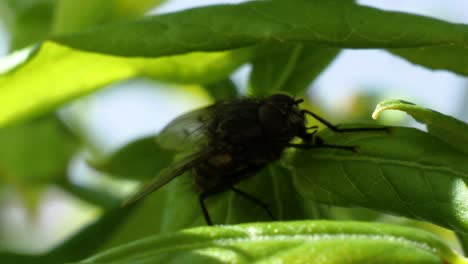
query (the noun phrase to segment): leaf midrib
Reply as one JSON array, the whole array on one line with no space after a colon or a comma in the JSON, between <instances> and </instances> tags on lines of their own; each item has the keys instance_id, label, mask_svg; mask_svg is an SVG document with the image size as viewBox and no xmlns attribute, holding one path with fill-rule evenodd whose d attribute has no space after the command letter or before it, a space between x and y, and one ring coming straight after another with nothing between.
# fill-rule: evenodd
<instances>
[{"instance_id":1,"label":"leaf midrib","mask_svg":"<svg viewBox=\"0 0 468 264\"><path fill-rule=\"evenodd\" d=\"M200 249L209 246L217 245L222 246L232 246L236 244L241 244L251 242L315 242L340 240L363 240L384 241L394 243L399 245L403 244L417 248L436 255L439 255L439 251L428 243L421 241L412 240L401 236L389 235L367 234L324 233L323 233L321 234L316 234L306 235L308 234L294 235L281 234L277 235L259 235L247 237L214 239L208 241L198 242L182 245L178 245L166 248L160 248L154 251L144 253L135 255L129 259L136 259L134 258L142 259L168 252L189 250Z\"/></svg>"},{"instance_id":2,"label":"leaf midrib","mask_svg":"<svg viewBox=\"0 0 468 264\"><path fill-rule=\"evenodd\" d=\"M385 164L403 166L411 167L423 170L443 172L450 173L454 175L459 176L463 178L468 179L468 172L464 172L460 170L453 169L453 167L443 166L442 165L438 166L421 164L420 162L394 159L383 158L368 156L360 155L356 157L348 156L340 156L325 154L316 154L314 153L311 159L320 160L331 160L340 162L347 161L351 161L368 162L378 164Z\"/></svg>"}]
</instances>

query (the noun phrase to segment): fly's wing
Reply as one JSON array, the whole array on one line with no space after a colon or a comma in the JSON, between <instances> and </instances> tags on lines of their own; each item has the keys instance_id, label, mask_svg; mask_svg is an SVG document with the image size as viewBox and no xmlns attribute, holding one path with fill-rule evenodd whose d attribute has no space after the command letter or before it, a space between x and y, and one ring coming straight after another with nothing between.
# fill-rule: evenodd
<instances>
[{"instance_id":1,"label":"fly's wing","mask_svg":"<svg viewBox=\"0 0 468 264\"><path fill-rule=\"evenodd\" d=\"M209 149L205 149L197 152L186 157L182 160L167 168L161 171L159 175L145 186L136 194L127 200L122 204L122 207L130 206L163 186L168 183L176 177L182 174L186 171L201 163L211 156L214 150Z\"/></svg>"},{"instance_id":2,"label":"fly's wing","mask_svg":"<svg viewBox=\"0 0 468 264\"><path fill-rule=\"evenodd\" d=\"M158 136L158 142L163 148L178 150L197 149L208 145L208 140L207 129L216 117L217 109L220 106L220 102L200 109L189 112L178 117L171 122L162 130Z\"/></svg>"},{"instance_id":3,"label":"fly's wing","mask_svg":"<svg viewBox=\"0 0 468 264\"><path fill-rule=\"evenodd\" d=\"M259 101L255 99L245 98L239 98L241 99L236 99L218 102L214 104L182 115L170 122L161 132L158 136L158 142L164 148L177 150L198 149L205 147L209 145L209 128L216 125L217 120L223 119L224 122L225 120L234 117L238 119L243 117L244 113L248 113L246 119L251 118L252 113L257 116Z\"/></svg>"}]
</instances>

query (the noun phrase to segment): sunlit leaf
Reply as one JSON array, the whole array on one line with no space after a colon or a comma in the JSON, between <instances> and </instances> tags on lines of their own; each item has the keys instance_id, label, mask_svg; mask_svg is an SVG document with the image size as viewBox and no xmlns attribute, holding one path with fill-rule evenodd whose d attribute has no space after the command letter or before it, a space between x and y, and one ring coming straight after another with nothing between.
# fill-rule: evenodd
<instances>
[{"instance_id":1,"label":"sunlit leaf","mask_svg":"<svg viewBox=\"0 0 468 264\"><path fill-rule=\"evenodd\" d=\"M151 8L165 0L146 0L140 1L118 0L97 1L91 0L69 0L65 1L49 0L5 0L0 3L0 19L4 22L12 36L11 50L16 50L44 40L52 33L58 34L74 32L105 23L139 17ZM80 13L75 11L80 9Z\"/></svg>"},{"instance_id":2,"label":"sunlit leaf","mask_svg":"<svg viewBox=\"0 0 468 264\"><path fill-rule=\"evenodd\" d=\"M127 0L108 0L104 1L86 0L68 0L66 1L58 1L53 24L52 31L55 34L61 34L80 31L87 28L95 26L123 20L128 20L132 18L136 18L141 16L150 9L166 0L141 0L137 1ZM76 11L80 9L80 13Z\"/></svg>"},{"instance_id":3,"label":"sunlit leaf","mask_svg":"<svg viewBox=\"0 0 468 264\"><path fill-rule=\"evenodd\" d=\"M237 67L249 60L252 53L250 49L244 49L224 52L204 53L192 53L176 56L151 59L139 58L127 58L111 56L74 50L69 48L52 43L45 43L36 54L32 56L28 62L13 71L0 76L0 104L4 107L0 114L0 125L49 111L71 100L94 91L110 83L135 77L148 77L164 81L169 81L181 83L208 83L224 79Z\"/></svg>"},{"instance_id":4,"label":"sunlit leaf","mask_svg":"<svg viewBox=\"0 0 468 264\"><path fill-rule=\"evenodd\" d=\"M154 236L103 252L80 263L262 263L320 263L325 264L340 263L426 263L468 263L466 259L456 253L435 236L422 230L384 224L352 222L312 221L304 222L280 222L231 226L205 227L185 230L164 236Z\"/></svg>"}]
</instances>

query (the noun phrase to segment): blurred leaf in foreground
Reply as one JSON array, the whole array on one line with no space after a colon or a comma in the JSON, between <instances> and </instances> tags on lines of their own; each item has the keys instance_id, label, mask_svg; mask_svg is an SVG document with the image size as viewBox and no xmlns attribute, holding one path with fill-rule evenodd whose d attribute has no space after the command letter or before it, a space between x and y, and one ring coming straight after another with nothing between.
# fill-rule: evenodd
<instances>
[{"instance_id":1,"label":"blurred leaf in foreground","mask_svg":"<svg viewBox=\"0 0 468 264\"><path fill-rule=\"evenodd\" d=\"M30 209L34 209L38 199L41 197L42 187L66 176L69 162L77 150L78 146L78 141L64 125L55 115L49 115L39 118L0 129L0 181L9 186L16 188L26 204Z\"/></svg>"},{"instance_id":2,"label":"blurred leaf in foreground","mask_svg":"<svg viewBox=\"0 0 468 264\"><path fill-rule=\"evenodd\" d=\"M174 157L175 152L160 147L156 141L156 136L149 136L147 137L141 138L126 145L121 148L105 160L101 161L87 161L91 166L98 170L106 172L118 177L135 180L145 180L155 176L163 169L168 166Z\"/></svg>"},{"instance_id":3,"label":"blurred leaf in foreground","mask_svg":"<svg viewBox=\"0 0 468 264\"><path fill-rule=\"evenodd\" d=\"M54 109L73 99L95 91L111 83L135 77L146 77L176 83L208 83L225 79L235 69L250 59L252 55L252 49L245 49L221 52L203 53L192 53L176 56L157 58L126 58L80 51L71 49L54 43L46 42L29 59L25 64L0 76L0 104L4 107L0 114L0 126L7 123L39 115Z\"/></svg>"},{"instance_id":4,"label":"blurred leaf in foreground","mask_svg":"<svg viewBox=\"0 0 468 264\"><path fill-rule=\"evenodd\" d=\"M437 237L427 232L417 229L384 224L355 222L313 221L303 221L301 222L280 222L229 226L205 227L190 229L167 235L150 237L108 250L86 260L81 263L219 263L320 263L324 264L365 263L412 263L437 264L468 263L468 261L452 250Z\"/></svg>"},{"instance_id":5,"label":"blurred leaf in foreground","mask_svg":"<svg viewBox=\"0 0 468 264\"><path fill-rule=\"evenodd\" d=\"M42 263L55 264L68 263L74 261L78 261L96 252L103 244L120 226L127 218L127 216L134 210L126 208L127 209L115 209L107 212L97 220L76 233L70 238L64 241L59 245L57 247L46 253L38 255L27 255L15 253L0 252L0 258L4 264L44 264Z\"/></svg>"}]
</instances>

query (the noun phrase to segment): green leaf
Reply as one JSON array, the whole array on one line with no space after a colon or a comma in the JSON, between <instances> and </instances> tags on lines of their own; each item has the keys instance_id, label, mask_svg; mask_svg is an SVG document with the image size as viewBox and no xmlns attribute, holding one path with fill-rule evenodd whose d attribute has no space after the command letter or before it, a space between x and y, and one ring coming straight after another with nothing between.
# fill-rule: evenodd
<instances>
[{"instance_id":1,"label":"green leaf","mask_svg":"<svg viewBox=\"0 0 468 264\"><path fill-rule=\"evenodd\" d=\"M34 120L0 129L0 171L0 177L5 179L10 183L21 185L28 185L48 183L59 178L63 177L66 173L69 161L77 149L78 143L74 137L55 115L49 115Z\"/></svg>"},{"instance_id":2,"label":"green leaf","mask_svg":"<svg viewBox=\"0 0 468 264\"><path fill-rule=\"evenodd\" d=\"M456 234L461 247L465 255L466 256L468 252L468 235L459 233Z\"/></svg>"},{"instance_id":3,"label":"green leaf","mask_svg":"<svg viewBox=\"0 0 468 264\"><path fill-rule=\"evenodd\" d=\"M0 183L15 188L21 198L23 204L32 214L36 213L38 202L42 196L45 185L64 178L67 174L68 163L77 150L78 146L78 141L55 115L48 115L37 119L0 129Z\"/></svg>"},{"instance_id":4,"label":"green leaf","mask_svg":"<svg viewBox=\"0 0 468 264\"><path fill-rule=\"evenodd\" d=\"M4 252L0 253L0 259L2 259L2 263L13 263L18 264L23 263L27 264L42 263L68 263L74 261L78 261L95 253L100 247L120 226L127 218L133 210L127 208L123 209L118 208L111 211L107 212L97 220L85 227L81 230L52 250L42 255L25 255L21 254Z\"/></svg>"},{"instance_id":5,"label":"green leaf","mask_svg":"<svg viewBox=\"0 0 468 264\"><path fill-rule=\"evenodd\" d=\"M331 47L311 45L305 45L290 76L280 89L281 90L294 95L302 95L316 78L325 70L332 61L336 58L340 51L339 49Z\"/></svg>"},{"instance_id":6,"label":"green leaf","mask_svg":"<svg viewBox=\"0 0 468 264\"><path fill-rule=\"evenodd\" d=\"M458 255L439 239L430 233L416 229L384 224L353 222L314 221L282 222L198 228L185 230L164 236L154 236L103 252L80 263L262 263L318 263L327 264L338 263L342 264L359 263L468 263L462 256Z\"/></svg>"},{"instance_id":7,"label":"green leaf","mask_svg":"<svg viewBox=\"0 0 468 264\"><path fill-rule=\"evenodd\" d=\"M53 183L60 186L64 190L68 192L73 195L73 196L93 205L97 206L104 209L113 209L121 205L122 199L111 194L107 191L100 188L93 187L80 185L79 184L75 184L69 181L69 179L63 179Z\"/></svg>"},{"instance_id":8,"label":"green leaf","mask_svg":"<svg viewBox=\"0 0 468 264\"><path fill-rule=\"evenodd\" d=\"M229 78L228 79L220 80L220 81L207 84L205 84L205 88L208 92L215 100L215 101L236 98L238 95L238 91L236 86L234 82Z\"/></svg>"},{"instance_id":9,"label":"green leaf","mask_svg":"<svg viewBox=\"0 0 468 264\"><path fill-rule=\"evenodd\" d=\"M108 248L142 238L151 234L159 234L177 231L181 229L195 226L206 225L198 200L198 195L193 185L192 175L188 173L175 179L143 200L140 206L121 229L117 233L106 247ZM276 219L302 219L311 217L310 207L306 206L304 200L296 193L290 191L294 188L290 171L276 164L274 164L254 177L236 186L243 191L248 193L267 204ZM253 221L267 221L271 219L263 208L243 197L229 190L209 198L205 201L212 220L217 224L228 224Z\"/></svg>"},{"instance_id":10,"label":"green leaf","mask_svg":"<svg viewBox=\"0 0 468 264\"><path fill-rule=\"evenodd\" d=\"M12 41L11 48L12 50L16 50L44 40L48 37L49 30L51 26L54 14L54 10L57 0L39 0L35 1L25 0L8 0L1 4L0 5L0 9L3 9L5 14L2 17L10 32Z\"/></svg>"},{"instance_id":11,"label":"green leaf","mask_svg":"<svg viewBox=\"0 0 468 264\"><path fill-rule=\"evenodd\" d=\"M271 212L276 220L293 220L311 218L311 212L301 197L295 192L291 192L294 188L291 171L279 164L274 163L269 166L253 177L236 185L237 188L253 196L269 206ZM216 196L208 200L208 205L213 204L209 210L213 219L216 224L235 224L243 222L264 221L272 220L266 211L257 204L240 195L228 190L225 194L223 198L216 198Z\"/></svg>"},{"instance_id":12,"label":"green leaf","mask_svg":"<svg viewBox=\"0 0 468 264\"><path fill-rule=\"evenodd\" d=\"M390 52L403 58L413 63L422 65L425 67L436 70L447 70L467 76L468 74L468 48L466 46L440 45L442 46L416 48L410 49L389 49Z\"/></svg>"},{"instance_id":13,"label":"green leaf","mask_svg":"<svg viewBox=\"0 0 468 264\"><path fill-rule=\"evenodd\" d=\"M296 64L300 57L304 47L300 44L294 45L281 45L273 48L273 50L269 56L263 56L259 59L253 61L253 68L250 77L250 86L249 92L254 96L264 96L273 93L283 87L286 82L291 76L296 66Z\"/></svg>"},{"instance_id":14,"label":"green leaf","mask_svg":"<svg viewBox=\"0 0 468 264\"><path fill-rule=\"evenodd\" d=\"M465 123L450 116L445 115L436 111L418 106L412 103L401 100L387 100L379 103L373 113L373 118L377 119L381 112L388 110L399 110L407 113L413 117L417 121L426 125L429 133L437 137L446 143L468 154L468 124Z\"/></svg>"},{"instance_id":15,"label":"green leaf","mask_svg":"<svg viewBox=\"0 0 468 264\"><path fill-rule=\"evenodd\" d=\"M104 26L93 30L71 35L54 37L52 40L75 48L123 56L163 56L195 51L217 51L244 47L269 42L279 43L300 41L355 48L402 48L431 46L448 44L462 46L466 45L468 26L450 23L432 18L397 12L384 11L364 6L356 5L351 1L332 0L328 1L310 0L296 0L293 5L287 1L254 1L236 5L221 5L197 8L158 16L149 17L135 22Z\"/></svg>"},{"instance_id":16,"label":"green leaf","mask_svg":"<svg viewBox=\"0 0 468 264\"><path fill-rule=\"evenodd\" d=\"M109 0L105 1L85 0L68 0L66 1L58 1L53 24L52 31L55 34L61 34L81 31L81 30L95 26L117 21L140 17L147 11L165 0L142 0L138 1L126 0ZM80 12L75 11L80 10Z\"/></svg>"},{"instance_id":17,"label":"green leaf","mask_svg":"<svg viewBox=\"0 0 468 264\"><path fill-rule=\"evenodd\" d=\"M202 53L192 53L176 56L152 59L136 58L125 58L92 53L79 51L55 44L47 42L40 47L39 51L30 58L28 62L12 71L0 76L0 105L4 106L0 114L0 126L10 122L19 120L47 112L71 100L94 91L108 84L134 77L148 77L164 81L180 83L208 83L224 79L235 69L250 59L252 53L250 49L244 49L224 52Z\"/></svg>"},{"instance_id":18,"label":"green leaf","mask_svg":"<svg viewBox=\"0 0 468 264\"><path fill-rule=\"evenodd\" d=\"M299 151L294 161L297 172L295 179L295 185L297 189L305 198L324 203L341 206L361 206L381 211L429 221L468 234L468 189L466 183L468 179L468 167L466 154L454 148L429 134L410 128L391 128L391 133L375 132L345 133L336 133L326 130L319 135L328 143L337 145L354 146L359 146L359 153L355 154L349 151L319 148L313 150Z\"/></svg>"},{"instance_id":19,"label":"green leaf","mask_svg":"<svg viewBox=\"0 0 468 264\"><path fill-rule=\"evenodd\" d=\"M11 31L14 25L14 17L15 13L12 6L6 1L0 1L0 20L7 30Z\"/></svg>"},{"instance_id":20,"label":"green leaf","mask_svg":"<svg viewBox=\"0 0 468 264\"><path fill-rule=\"evenodd\" d=\"M253 61L253 69L250 78L250 94L257 96L264 96L280 90L296 95L302 95L312 82L329 64L338 55L339 49L322 46L297 44L295 45L276 45L270 48L269 54L261 56L257 59Z\"/></svg>"},{"instance_id":21,"label":"green leaf","mask_svg":"<svg viewBox=\"0 0 468 264\"><path fill-rule=\"evenodd\" d=\"M156 136L149 136L132 142L121 148L104 161L88 161L89 164L96 169L102 171L112 174L112 175L129 179L140 180L144 180L155 176L164 168L170 164L174 157L175 152L163 148L159 146L156 141Z\"/></svg>"},{"instance_id":22,"label":"green leaf","mask_svg":"<svg viewBox=\"0 0 468 264\"><path fill-rule=\"evenodd\" d=\"M9 109L0 114L0 124L50 110L74 98L91 92L109 83L139 76L151 77L162 81L208 83L224 79L232 70L251 59L250 49L230 51L225 50L265 43L298 43L298 41L356 48L426 47L440 45L465 46L468 27L420 16L379 10L368 7L355 5L350 1L303 1L297 0L294 5L283 1L257 1L236 5L222 5L197 8L120 24L112 24L74 34L53 38L57 42L81 49L124 56L166 56L176 54L187 54L150 60L141 58L129 59L76 51L47 41L32 59L14 71L0 77L0 104ZM219 51L215 53L186 53L195 51ZM215 24L207 18L217 19Z\"/></svg>"},{"instance_id":23,"label":"green leaf","mask_svg":"<svg viewBox=\"0 0 468 264\"><path fill-rule=\"evenodd\" d=\"M446 69L463 75L468 75L466 39L466 26L449 23L431 18L397 12L384 11L354 4L353 1L296 1L293 6L287 1L263 1L231 6L206 7L153 18L126 25L127 28L120 26L97 29L82 36L74 36L58 37L57 40L77 48L88 50L127 56L159 56L161 52L172 54L196 50L223 50L266 42L294 43L298 41L311 42L343 47L362 48L399 48L389 50L410 61L434 69ZM159 39L150 40L136 37L130 40L126 38L129 32L140 35L151 34ZM196 33L184 34L187 23ZM211 23L204 17L217 17L217 23ZM117 45L108 45L108 38L114 39L113 43L120 43ZM170 25L171 30L165 30ZM401 28L406 29L402 33Z\"/></svg>"},{"instance_id":24,"label":"green leaf","mask_svg":"<svg viewBox=\"0 0 468 264\"><path fill-rule=\"evenodd\" d=\"M124 0L109 0L105 1L83 0L69 0L65 1L49 0L8 0L0 2L0 17L6 25L12 36L12 50L20 49L44 40L48 37L51 32L57 34L67 33L79 31L92 26L99 25L113 21L133 18L141 16L148 10L156 5L164 1L162 0L142 0L138 1ZM75 11L80 9L80 13Z\"/></svg>"}]
</instances>

